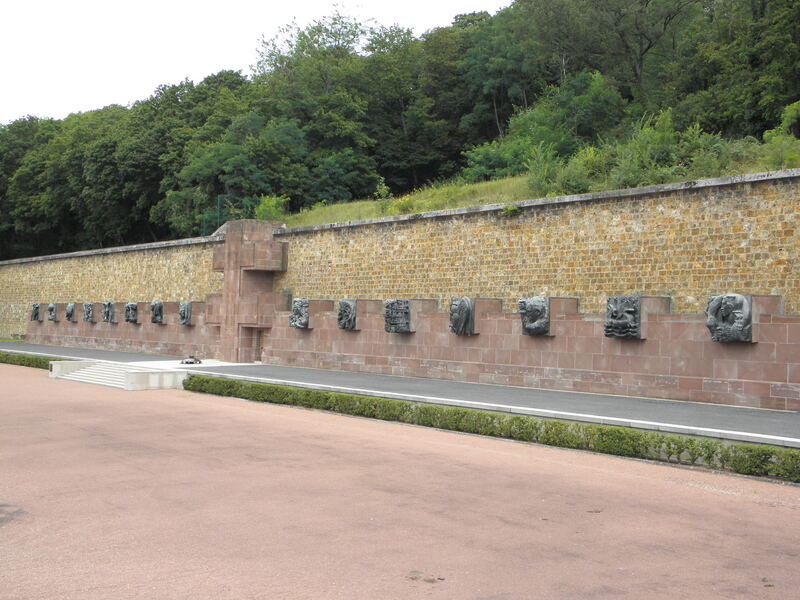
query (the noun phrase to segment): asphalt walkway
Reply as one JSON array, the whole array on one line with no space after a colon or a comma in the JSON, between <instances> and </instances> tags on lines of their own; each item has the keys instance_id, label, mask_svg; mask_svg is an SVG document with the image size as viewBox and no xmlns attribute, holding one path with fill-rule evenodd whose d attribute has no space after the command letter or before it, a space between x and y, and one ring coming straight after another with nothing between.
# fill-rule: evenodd
<instances>
[{"instance_id":1,"label":"asphalt walkway","mask_svg":"<svg viewBox=\"0 0 800 600\"><path fill-rule=\"evenodd\" d=\"M436 404L442 404L586 422L628 426L644 429L795 447L800 447L800 413L677 401L457 382L432 379L402 377L353 372L253 364L236 364L208 361L190 369L194 372L245 380L408 400ZM175 368L188 368L178 364L179 358L170 356L10 342L0 342L0 350L73 359L119 362L147 362L162 368L174 361Z\"/></svg>"}]
</instances>

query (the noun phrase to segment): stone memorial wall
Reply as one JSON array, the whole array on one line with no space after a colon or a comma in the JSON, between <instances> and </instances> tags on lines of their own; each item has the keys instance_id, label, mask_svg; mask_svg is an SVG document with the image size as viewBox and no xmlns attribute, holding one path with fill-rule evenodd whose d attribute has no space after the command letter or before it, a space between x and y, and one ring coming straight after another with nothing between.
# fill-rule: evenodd
<instances>
[{"instance_id":1,"label":"stone memorial wall","mask_svg":"<svg viewBox=\"0 0 800 600\"><path fill-rule=\"evenodd\" d=\"M788 171L522 202L517 216L503 217L500 206L450 210L420 215L276 231L275 239L290 244L288 269L275 277L275 288L291 290L294 295L312 298L436 298L444 311L454 297L501 298L506 311L517 310L518 299L530 296L579 297L582 311L605 312L608 296L671 296L675 314L703 313L708 297L728 292L783 295L787 314L800 314L800 210L800 168Z\"/></svg>"},{"instance_id":2,"label":"stone memorial wall","mask_svg":"<svg viewBox=\"0 0 800 600\"><path fill-rule=\"evenodd\" d=\"M638 297L639 337L626 337L630 328L624 327L625 336L608 335L608 312L579 313L577 298L549 298L550 335L526 335L520 312L503 312L497 300L475 298L474 335L464 335L452 331L451 310L440 310L435 302L410 300L410 311L415 312L414 333L400 336L386 330L394 314L358 314L359 332L343 332L338 325L338 313L332 307L315 315L312 331L305 333L289 326L290 311L278 312L262 356L263 363L356 371L561 390L628 395L800 411L800 316L784 316L779 296L752 296L753 342L715 341L707 326L708 314L672 314L669 297Z\"/></svg>"},{"instance_id":3,"label":"stone memorial wall","mask_svg":"<svg viewBox=\"0 0 800 600\"><path fill-rule=\"evenodd\" d=\"M217 237L0 263L0 336L25 332L29 341L197 355L241 362L252 361L504 384L800 410L800 169L775 173L523 202L516 216L503 216L500 205L293 230L258 221L231 221Z\"/></svg>"},{"instance_id":4,"label":"stone memorial wall","mask_svg":"<svg viewBox=\"0 0 800 600\"><path fill-rule=\"evenodd\" d=\"M206 237L22 259L0 262L0 338L25 335L24 317L28 315L33 302L45 302L43 312L49 302L78 303L79 313L83 303L109 301L119 302L134 301L179 301L188 298L202 300L209 294L217 292L221 289L222 276L211 269L213 249L225 240L222 236ZM96 310L93 319L100 320L100 310Z\"/></svg>"}]
</instances>

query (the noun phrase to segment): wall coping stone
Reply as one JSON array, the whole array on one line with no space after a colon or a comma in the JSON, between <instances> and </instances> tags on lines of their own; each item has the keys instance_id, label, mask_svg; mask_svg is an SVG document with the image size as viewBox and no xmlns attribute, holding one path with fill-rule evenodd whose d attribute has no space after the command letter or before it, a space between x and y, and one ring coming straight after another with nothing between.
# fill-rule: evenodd
<instances>
[{"instance_id":1,"label":"wall coping stone","mask_svg":"<svg viewBox=\"0 0 800 600\"><path fill-rule=\"evenodd\" d=\"M218 231L209 236L189 238L132 245L105 248L65 253L5 260L0 262L0 267L9 265L36 262L76 258L92 256L143 251L192 245L224 243L226 236Z\"/></svg>"},{"instance_id":2,"label":"wall coping stone","mask_svg":"<svg viewBox=\"0 0 800 600\"><path fill-rule=\"evenodd\" d=\"M718 178L697 180L624 189L521 201L451 209L379 218L291 228L277 228L273 230L273 236L299 234L374 225L384 225L430 219L444 218L502 211L506 206L514 206L524 209L532 209L549 206L607 200L620 200L640 196L652 195L678 191L729 186L750 183L757 183L789 179L800 178L800 168L740 175Z\"/></svg>"}]
</instances>

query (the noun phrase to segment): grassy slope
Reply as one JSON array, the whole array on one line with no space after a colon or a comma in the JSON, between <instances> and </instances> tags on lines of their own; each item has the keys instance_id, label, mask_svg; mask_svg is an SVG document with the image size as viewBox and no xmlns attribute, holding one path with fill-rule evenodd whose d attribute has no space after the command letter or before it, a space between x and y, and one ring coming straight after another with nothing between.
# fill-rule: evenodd
<instances>
[{"instance_id":1,"label":"grassy slope","mask_svg":"<svg viewBox=\"0 0 800 600\"><path fill-rule=\"evenodd\" d=\"M567 161L552 159L552 164L544 159L537 162L529 174L472 184L443 183L424 188L402 197L382 200L368 200L328 206L319 206L284 218L288 227L298 227L378 218L382 217L489 204L502 204L545 196L559 196L588 191L603 191L628 187L634 187L800 167L800 140L788 135L775 135L765 143L749 140L726 140L692 130L673 134L665 143L661 132L649 124L627 140L597 148L591 146L583 149ZM659 149L659 144L682 159L674 164L661 164L650 156L653 148Z\"/></svg>"},{"instance_id":2,"label":"grassy slope","mask_svg":"<svg viewBox=\"0 0 800 600\"><path fill-rule=\"evenodd\" d=\"M399 198L378 201L370 200L316 207L298 214L287 215L285 222L288 227L298 227L377 218L388 216L488 204L522 201L534 197L529 189L527 175L473 184L446 183L421 189Z\"/></svg>"}]
</instances>

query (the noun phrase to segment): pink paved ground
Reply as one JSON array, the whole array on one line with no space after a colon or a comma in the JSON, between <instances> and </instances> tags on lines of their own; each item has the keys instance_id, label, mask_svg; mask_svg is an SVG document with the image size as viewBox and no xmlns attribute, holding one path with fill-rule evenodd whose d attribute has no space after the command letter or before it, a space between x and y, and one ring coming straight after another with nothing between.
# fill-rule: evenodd
<instances>
[{"instance_id":1,"label":"pink paved ground","mask_svg":"<svg viewBox=\"0 0 800 600\"><path fill-rule=\"evenodd\" d=\"M800 598L800 487L602 456L178 391L132 392L49 379L44 371L0 365L0 599L87 599L397 599L414 598L496 600L575 598Z\"/></svg>"}]
</instances>

